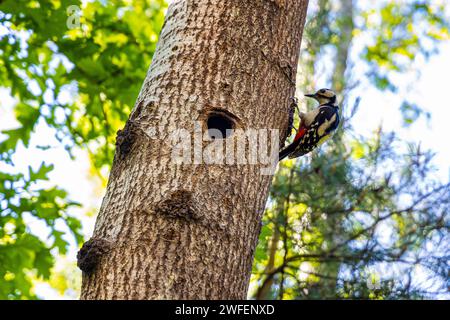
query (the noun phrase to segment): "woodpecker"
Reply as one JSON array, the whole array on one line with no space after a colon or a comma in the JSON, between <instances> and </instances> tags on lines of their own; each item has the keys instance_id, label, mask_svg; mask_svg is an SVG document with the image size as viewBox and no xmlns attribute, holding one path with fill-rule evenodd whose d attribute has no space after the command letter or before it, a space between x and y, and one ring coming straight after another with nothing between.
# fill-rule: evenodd
<instances>
[{"instance_id":1,"label":"woodpecker","mask_svg":"<svg viewBox=\"0 0 450 320\"><path fill-rule=\"evenodd\" d=\"M319 102L319 106L315 109L307 113L299 112L299 116L301 121L299 128L293 142L285 148L279 153L279 162L287 156L290 158L294 158L302 156L310 152L330 138L339 125L339 108L336 99L336 95L331 89L320 89L314 94L305 94L306 97L313 98Z\"/></svg>"}]
</instances>

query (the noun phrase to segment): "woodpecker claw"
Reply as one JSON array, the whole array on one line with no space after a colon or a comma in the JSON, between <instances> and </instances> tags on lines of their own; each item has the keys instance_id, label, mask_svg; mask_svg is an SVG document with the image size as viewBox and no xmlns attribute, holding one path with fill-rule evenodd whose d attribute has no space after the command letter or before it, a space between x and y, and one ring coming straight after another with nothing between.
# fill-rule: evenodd
<instances>
[{"instance_id":1,"label":"woodpecker claw","mask_svg":"<svg viewBox=\"0 0 450 320\"><path fill-rule=\"evenodd\" d=\"M292 103L291 105L295 107L293 108L295 108L297 112L300 117L301 119L302 117L300 116L304 113L300 112L298 104L298 99L295 97L291 97Z\"/></svg>"},{"instance_id":2,"label":"woodpecker claw","mask_svg":"<svg viewBox=\"0 0 450 320\"><path fill-rule=\"evenodd\" d=\"M296 109L298 113L298 102L297 98L293 97L290 97L291 102L289 107L289 111L288 126L285 137L283 138L285 139L291 135L293 128L297 133L297 129L293 126L295 113L295 111Z\"/></svg>"},{"instance_id":3,"label":"woodpecker claw","mask_svg":"<svg viewBox=\"0 0 450 320\"><path fill-rule=\"evenodd\" d=\"M289 120L288 133L287 137L289 137L291 134L292 129L294 129L297 134L299 129L298 129L293 126L295 112L296 110L299 115L303 113L301 113L298 106L298 99L295 97L290 97L291 102L292 101L290 105L290 111Z\"/></svg>"},{"instance_id":4,"label":"woodpecker claw","mask_svg":"<svg viewBox=\"0 0 450 320\"><path fill-rule=\"evenodd\" d=\"M296 97L292 97L290 98L292 101L291 105L293 105L297 110L298 112L298 99Z\"/></svg>"}]
</instances>

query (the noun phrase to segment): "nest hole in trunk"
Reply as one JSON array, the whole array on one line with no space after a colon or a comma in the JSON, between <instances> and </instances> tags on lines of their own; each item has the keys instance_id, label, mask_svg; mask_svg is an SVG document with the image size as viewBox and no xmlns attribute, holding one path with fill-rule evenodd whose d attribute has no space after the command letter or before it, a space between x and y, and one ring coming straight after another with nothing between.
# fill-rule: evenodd
<instances>
[{"instance_id":1,"label":"nest hole in trunk","mask_svg":"<svg viewBox=\"0 0 450 320\"><path fill-rule=\"evenodd\" d=\"M234 128L235 130L235 123L233 119L229 116L222 112L216 111L210 113L207 118L207 124L208 134L209 138L213 139L224 139L230 137L233 133Z\"/></svg>"}]
</instances>

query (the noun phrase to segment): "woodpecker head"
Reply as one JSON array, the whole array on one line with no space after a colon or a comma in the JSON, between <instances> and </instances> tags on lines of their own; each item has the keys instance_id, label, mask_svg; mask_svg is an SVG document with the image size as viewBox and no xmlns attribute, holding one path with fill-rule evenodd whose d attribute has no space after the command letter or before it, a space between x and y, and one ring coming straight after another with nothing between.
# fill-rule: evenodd
<instances>
[{"instance_id":1,"label":"woodpecker head","mask_svg":"<svg viewBox=\"0 0 450 320\"><path fill-rule=\"evenodd\" d=\"M333 91L329 89L324 88L319 90L315 93L313 94L305 94L306 97L310 97L313 98L318 101L320 105L329 104L336 105L336 95Z\"/></svg>"}]
</instances>

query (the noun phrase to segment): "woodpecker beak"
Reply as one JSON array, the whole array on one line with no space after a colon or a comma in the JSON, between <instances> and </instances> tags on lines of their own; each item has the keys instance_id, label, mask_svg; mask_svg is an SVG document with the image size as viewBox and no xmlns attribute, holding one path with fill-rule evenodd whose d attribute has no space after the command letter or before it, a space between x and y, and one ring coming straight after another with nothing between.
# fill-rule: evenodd
<instances>
[{"instance_id":1,"label":"woodpecker beak","mask_svg":"<svg viewBox=\"0 0 450 320\"><path fill-rule=\"evenodd\" d=\"M316 94L305 94L306 97L315 98L316 96Z\"/></svg>"}]
</instances>

